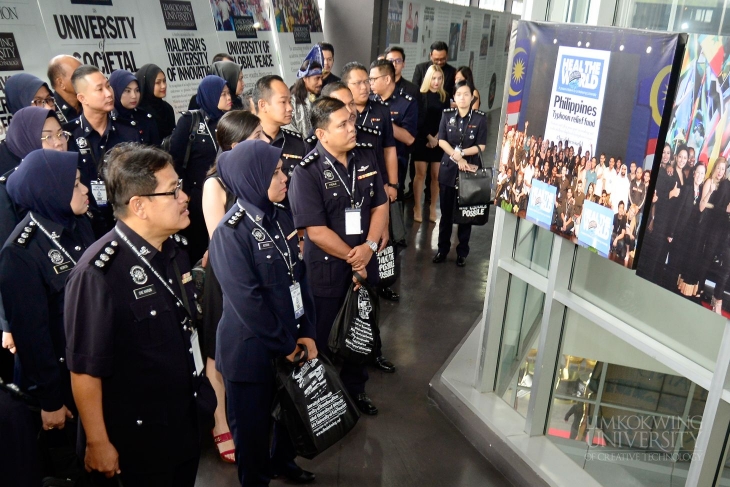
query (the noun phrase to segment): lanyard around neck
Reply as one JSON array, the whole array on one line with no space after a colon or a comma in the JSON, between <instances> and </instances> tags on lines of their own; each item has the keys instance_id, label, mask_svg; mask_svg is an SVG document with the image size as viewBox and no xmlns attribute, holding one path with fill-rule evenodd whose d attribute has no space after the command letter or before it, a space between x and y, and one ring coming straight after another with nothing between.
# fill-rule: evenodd
<instances>
[{"instance_id":1,"label":"lanyard around neck","mask_svg":"<svg viewBox=\"0 0 730 487\"><path fill-rule=\"evenodd\" d=\"M351 201L351 207L355 209L354 195L355 197L355 184L356 178L354 175L354 163L353 166L352 189L351 191L347 186L339 173L336 169L334 165L329 159L330 158L325 157L326 162L329 164L333 171L340 181L342 185L343 185L349 196ZM350 177L349 168L345 168L347 169L347 174L348 178Z\"/></svg>"},{"instance_id":2,"label":"lanyard around neck","mask_svg":"<svg viewBox=\"0 0 730 487\"><path fill-rule=\"evenodd\" d=\"M29 213L31 220L46 236L73 264L75 267L76 263L77 263L60 243L57 239L61 236L56 237L52 236L56 234L49 233L34 216L31 211Z\"/></svg>"},{"instance_id":3,"label":"lanyard around neck","mask_svg":"<svg viewBox=\"0 0 730 487\"><path fill-rule=\"evenodd\" d=\"M291 251L288 246L286 237L278 221L276 223L284 243L287 247L287 252L283 252L279 246L275 242L275 241L264 227L252 217L250 213L246 212L246 216L261 230L262 230L272 243L279 253L284 261L293 283L296 283L293 270L294 264L291 258ZM237 200L236 204L241 211L246 211Z\"/></svg>"}]
</instances>

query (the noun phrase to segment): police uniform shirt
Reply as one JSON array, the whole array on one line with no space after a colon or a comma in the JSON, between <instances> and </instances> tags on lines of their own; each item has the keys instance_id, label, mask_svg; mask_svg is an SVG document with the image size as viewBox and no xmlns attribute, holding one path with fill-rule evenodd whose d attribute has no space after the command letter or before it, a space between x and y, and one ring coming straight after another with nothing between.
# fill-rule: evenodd
<instances>
[{"instance_id":1,"label":"police uniform shirt","mask_svg":"<svg viewBox=\"0 0 730 487\"><path fill-rule=\"evenodd\" d=\"M4 244L19 222L22 217L25 216L25 210L16 206L11 199L7 192L6 185L8 177L15 171L21 160L8 149L7 145L4 140L0 145L0 246Z\"/></svg>"},{"instance_id":2,"label":"police uniform shirt","mask_svg":"<svg viewBox=\"0 0 730 487\"><path fill-rule=\"evenodd\" d=\"M216 358L217 366L227 380L243 382L268 382L273 375L272 359L290 354L295 350L297 338L315 338L315 324L314 305L304 264L300 255L297 233L291 218L281 206L276 206L272 218L250 203L240 200L228 212L215 231L209 247L211 264L223 290L223 314L218 327ZM305 312L301 318L296 319L290 288L294 280L300 285ZM288 260L292 263L293 276L289 274Z\"/></svg>"},{"instance_id":3,"label":"police uniform shirt","mask_svg":"<svg viewBox=\"0 0 730 487\"><path fill-rule=\"evenodd\" d=\"M0 290L7 319L17 347L22 379L19 386L39 400L41 408L46 411L56 411L65 405L74 410L68 371L65 361L64 309L65 283L74 265L94 240L89 220L84 217L76 218L76 226L72 232L62 225L35 214L28 214L17 226L0 252ZM61 251L51 238L55 238L68 255ZM49 236L38 227L36 220L47 231Z\"/></svg>"},{"instance_id":4,"label":"police uniform shirt","mask_svg":"<svg viewBox=\"0 0 730 487\"><path fill-rule=\"evenodd\" d=\"M478 110L470 110L465 117L461 117L457 108L451 108L444 110L440 124L438 139L447 141L454 150L460 143L462 150L481 144L486 143L487 131L486 114ZM444 152L439 173L439 183L451 187L455 186L458 169L458 164L450 159L449 155ZM468 163L481 167L482 163L478 154L464 157Z\"/></svg>"},{"instance_id":5,"label":"police uniform shirt","mask_svg":"<svg viewBox=\"0 0 730 487\"><path fill-rule=\"evenodd\" d=\"M147 260L174 293L175 297L113 228L89 248L72 271L67 284L66 314L67 364L72 372L101 378L103 391L102 408L109 439L118 451L122 468L132 472L164 471L197 455L199 450L197 411L213 414L215 397L207 378L196 372L191 338L193 330L185 305L195 306L195 290L186 254L179 246L188 243L177 234L166 240L159 251L134 232L121 220L115 225Z\"/></svg>"},{"instance_id":6,"label":"police uniform shirt","mask_svg":"<svg viewBox=\"0 0 730 487\"><path fill-rule=\"evenodd\" d=\"M146 113L139 109L135 108L128 111L128 115L119 115L117 120L123 124L127 125L138 132L139 136L139 142L145 144L159 146L161 142L157 125L153 118L152 114Z\"/></svg>"},{"instance_id":7,"label":"police uniform shirt","mask_svg":"<svg viewBox=\"0 0 730 487\"><path fill-rule=\"evenodd\" d=\"M170 145L170 153L174 162L175 169L179 177L183 179L183 190L190 196L196 192L201 199L203 185L208 171L213 164L218 152L216 137L217 120L211 120L201 109L197 127L192 127L193 119L192 111L183 111L171 136ZM185 162L185 155L191 137L193 138L191 148L187 162Z\"/></svg>"},{"instance_id":8,"label":"police uniform shirt","mask_svg":"<svg viewBox=\"0 0 730 487\"><path fill-rule=\"evenodd\" d=\"M53 95L55 102L56 109L55 111L61 125L68 123L78 118L82 113L81 111L77 111L74 107L68 104L58 92L54 92Z\"/></svg>"},{"instance_id":9,"label":"police uniform shirt","mask_svg":"<svg viewBox=\"0 0 730 487\"><path fill-rule=\"evenodd\" d=\"M401 76L401 79L396 82L396 89L411 96L412 98L417 99L420 95L420 87L408 80Z\"/></svg>"},{"instance_id":10,"label":"police uniform shirt","mask_svg":"<svg viewBox=\"0 0 730 487\"><path fill-rule=\"evenodd\" d=\"M282 154L281 158L283 163L282 169L289 179L294 169L308 153L307 147L301 134L297 132L282 128L280 128L277 136L273 138L267 135L271 141L270 145L282 149Z\"/></svg>"},{"instance_id":11,"label":"police uniform shirt","mask_svg":"<svg viewBox=\"0 0 730 487\"><path fill-rule=\"evenodd\" d=\"M356 132L357 147L364 149L368 149L372 150L377 160L377 166L384 183L387 181L387 171L384 152L381 143L383 135L377 128L365 127L356 124ZM307 155L315 149L318 139L316 135L313 133L304 139L307 149Z\"/></svg>"},{"instance_id":12,"label":"police uniform shirt","mask_svg":"<svg viewBox=\"0 0 730 487\"><path fill-rule=\"evenodd\" d=\"M382 101L390 111L390 116L392 123L406 130L415 138L417 134L418 118L418 104L415 99L401 90L396 89L387 100L383 100L377 95L370 95L376 101ZM395 145L400 166L405 166L408 162L409 150L407 145L395 139Z\"/></svg>"},{"instance_id":13,"label":"police uniform shirt","mask_svg":"<svg viewBox=\"0 0 730 487\"><path fill-rule=\"evenodd\" d=\"M351 248L365 243L370 226L371 210L387 202L382 180L377 168L377 160L372 150L357 147L349 152L347 168L318 143L314 151L309 154L293 174L289 196L295 227L325 226L332 230ZM310 285L315 296L330 297L340 297L346 293L352 276L352 267L345 261L328 254L307 239L305 243L304 259L310 272ZM361 231L360 235L346 235L345 210L352 206L348 190L352 191L353 177L355 185L353 197L356 207L360 207ZM377 278L377 259L373 255L367 268L369 280ZM349 185L347 190L342 183Z\"/></svg>"},{"instance_id":14,"label":"police uniform shirt","mask_svg":"<svg viewBox=\"0 0 730 487\"><path fill-rule=\"evenodd\" d=\"M386 183L388 180L387 170L385 162L384 149L396 146L396 141L393 134L393 125L390 119L390 112L388 106L381 101L369 99L363 111L358 113L357 119L358 137L358 142L366 144L372 142L370 135L377 134L379 152L378 163L382 178ZM360 133L365 131L365 135Z\"/></svg>"}]
</instances>

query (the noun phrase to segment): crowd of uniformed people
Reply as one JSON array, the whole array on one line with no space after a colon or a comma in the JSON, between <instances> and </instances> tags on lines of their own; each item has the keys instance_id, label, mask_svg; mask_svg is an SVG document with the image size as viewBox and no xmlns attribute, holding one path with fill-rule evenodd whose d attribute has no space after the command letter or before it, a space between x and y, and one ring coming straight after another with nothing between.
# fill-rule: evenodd
<instances>
[{"instance_id":1,"label":"crowd of uniformed people","mask_svg":"<svg viewBox=\"0 0 730 487\"><path fill-rule=\"evenodd\" d=\"M389 243L390 204L414 197L418 223L423 183L406 191L407 172L435 179L425 197L441 203L438 250L432 262L444 262L450 249L456 181L459 171L475 171L481 164L477 148L486 142L486 115L479 110L471 73L446 64L448 45L438 41L431 46L430 60L417 66L413 82L404 79L405 52L395 45L369 65L347 62L339 78L330 72L335 48L326 42L315 46L304 61L291 88L277 75L264 76L245 92L241 68L224 54L218 54L186 110L177 117L167 101L165 73L152 63L133 73L118 69L109 76L69 55L52 58L48 70L49 84L28 73L14 75L6 82L5 95L13 117L0 148L0 317L3 327L0 403L0 470L4 485L57 485L49 478L68 477L78 485L194 486L201 450L201 434L212 433L222 462L235 463L242 486L265 486L276 476L304 484L316 477L295 464L296 453L285 428L270 416L276 390L272 358L283 357L293 362L305 348L310 359L329 352L326 340L356 272L376 287L382 298L397 301L398 293L379 284L376 254ZM376 416L378 409L365 391L369 367L395 373L395 367L380 351L369 366L341 363L341 380L362 413ZM466 265L470 226L459 226L456 264Z\"/></svg>"}]
</instances>

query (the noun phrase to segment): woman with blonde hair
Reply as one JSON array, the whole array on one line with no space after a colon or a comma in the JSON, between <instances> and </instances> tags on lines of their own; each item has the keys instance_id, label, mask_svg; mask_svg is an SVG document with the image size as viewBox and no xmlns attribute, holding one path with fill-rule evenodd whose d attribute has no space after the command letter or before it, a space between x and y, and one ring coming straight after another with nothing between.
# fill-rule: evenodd
<instances>
[{"instance_id":1,"label":"woman with blonde hair","mask_svg":"<svg viewBox=\"0 0 730 487\"><path fill-rule=\"evenodd\" d=\"M438 138L439 126L444 109L449 107L448 96L444 88L444 73L438 65L431 65L426 72L420 90L418 135L414 144L414 157L416 172L413 183L414 205L414 222L422 222L423 211L421 202L426 175L430 165L431 177L431 194L429 220L434 223L437 217L436 208L439 192L438 178L439 164L443 155L443 150L439 147Z\"/></svg>"}]
</instances>

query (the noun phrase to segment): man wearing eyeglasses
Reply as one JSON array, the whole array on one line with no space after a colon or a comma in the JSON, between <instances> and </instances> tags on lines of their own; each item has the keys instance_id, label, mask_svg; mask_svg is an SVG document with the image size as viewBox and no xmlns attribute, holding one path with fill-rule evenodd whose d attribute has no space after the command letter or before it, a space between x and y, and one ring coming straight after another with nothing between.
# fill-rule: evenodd
<instances>
[{"instance_id":1,"label":"man wearing eyeglasses","mask_svg":"<svg viewBox=\"0 0 730 487\"><path fill-rule=\"evenodd\" d=\"M456 69L447 63L448 57L448 45L442 41L436 41L430 47L430 60L416 65L412 81L417 87L421 86L426 72L431 65L436 65L440 67L444 73L444 89L449 96L453 98L455 81Z\"/></svg>"},{"instance_id":2,"label":"man wearing eyeglasses","mask_svg":"<svg viewBox=\"0 0 730 487\"><path fill-rule=\"evenodd\" d=\"M76 92L71 81L71 77L76 69L81 66L81 62L75 57L68 55L60 55L51 59L48 67L47 76L55 93L53 95L55 102L55 110L60 122L65 124L79 117L82 113L81 106L77 98Z\"/></svg>"},{"instance_id":3,"label":"man wearing eyeglasses","mask_svg":"<svg viewBox=\"0 0 730 487\"><path fill-rule=\"evenodd\" d=\"M140 134L136 128L117 119L114 109L114 95L107 79L97 67L89 65L82 65L74 71L71 79L83 112L81 116L63 127L72 134L68 150L78 152L80 156L79 166L82 183L89 187L91 195L90 208L94 230L97 238L106 233L113 225L112 209L108 202L103 172L105 154L120 142L139 142Z\"/></svg>"},{"instance_id":4,"label":"man wearing eyeglasses","mask_svg":"<svg viewBox=\"0 0 730 487\"><path fill-rule=\"evenodd\" d=\"M394 66L396 75L396 89L400 91L401 90L417 100L419 96L419 86L417 86L403 77L402 74L405 64L406 59L405 52L402 47L396 46L389 46L385 52L385 59L392 62Z\"/></svg>"},{"instance_id":5,"label":"man wearing eyeglasses","mask_svg":"<svg viewBox=\"0 0 730 487\"><path fill-rule=\"evenodd\" d=\"M193 321L196 293L184 247L187 242L176 233L190 225L187 200L170 156L161 150L136 144L123 144L110 151L106 169L108 196L118 220L116 226L86 251L69 276L65 305L67 350L66 361L71 372L72 389L83 427L80 447L86 468L95 478L91 486L116 485L118 475L123 485L146 486L171 485L193 487L200 455L200 433L209 428L216 402L213 390L203 371L203 362Z\"/></svg>"}]
</instances>

